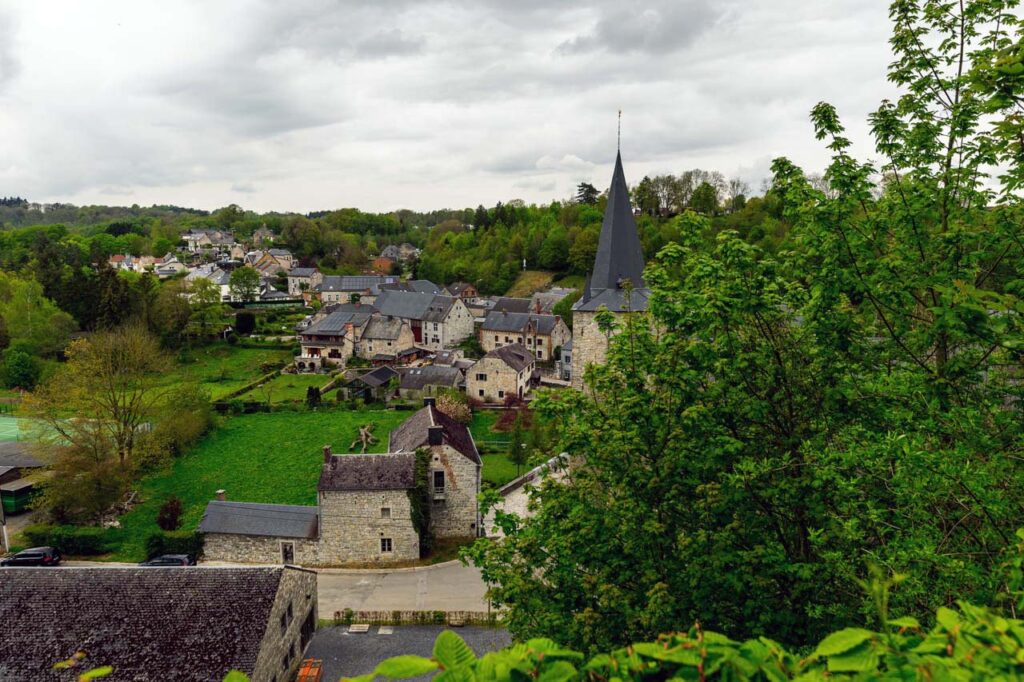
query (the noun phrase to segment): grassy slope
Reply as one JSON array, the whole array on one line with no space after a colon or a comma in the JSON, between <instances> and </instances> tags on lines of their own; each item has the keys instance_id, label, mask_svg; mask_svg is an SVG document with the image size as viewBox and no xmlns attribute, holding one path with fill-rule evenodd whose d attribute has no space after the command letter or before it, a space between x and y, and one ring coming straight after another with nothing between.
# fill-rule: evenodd
<instances>
[{"instance_id":1,"label":"grassy slope","mask_svg":"<svg viewBox=\"0 0 1024 682\"><path fill-rule=\"evenodd\" d=\"M226 489L230 500L283 504L316 504L316 488L324 444L332 444L335 452L345 452L358 433L358 427L370 422L376 423L375 433L381 441L372 450L379 452L386 448L387 433L410 414L406 412L375 411L371 412L318 411L265 413L238 416L228 419L222 427L212 432L190 453L175 461L170 469L147 477L139 485L143 503L121 518L124 540L121 548L111 560L139 560L143 558L145 538L157 530L155 519L160 505L172 494L182 499L184 511L182 529L195 529L207 504L218 488Z\"/></svg>"},{"instance_id":2,"label":"grassy slope","mask_svg":"<svg viewBox=\"0 0 1024 682\"><path fill-rule=\"evenodd\" d=\"M196 381L209 390L212 398L216 400L244 386L262 375L261 365L268 363L279 366L290 360L292 356L288 350L232 347L224 342L200 348L182 352L173 372L168 374L165 380L166 386L172 386L186 380Z\"/></svg>"},{"instance_id":3,"label":"grassy slope","mask_svg":"<svg viewBox=\"0 0 1024 682\"><path fill-rule=\"evenodd\" d=\"M531 296L535 292L546 289L550 284L555 274L547 271L541 271L527 270L519 273L517 280L507 292L505 296L526 298Z\"/></svg>"},{"instance_id":4,"label":"grassy slope","mask_svg":"<svg viewBox=\"0 0 1024 682\"><path fill-rule=\"evenodd\" d=\"M269 385L270 392L270 403L276 403L291 401L305 401L307 388L311 386L322 388L332 379L328 375L305 374L282 374L259 388L239 396L239 400L262 402L267 400L266 390Z\"/></svg>"}]
</instances>

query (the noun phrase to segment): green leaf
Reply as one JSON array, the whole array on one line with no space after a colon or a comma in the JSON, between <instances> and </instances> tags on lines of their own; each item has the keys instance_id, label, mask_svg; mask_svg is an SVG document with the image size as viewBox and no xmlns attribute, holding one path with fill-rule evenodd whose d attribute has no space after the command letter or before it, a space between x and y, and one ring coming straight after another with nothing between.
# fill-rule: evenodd
<instances>
[{"instance_id":1,"label":"green leaf","mask_svg":"<svg viewBox=\"0 0 1024 682\"><path fill-rule=\"evenodd\" d=\"M916 618L908 616L898 618L889 620L888 625L895 628L901 628L920 629L920 623Z\"/></svg>"},{"instance_id":2,"label":"green leaf","mask_svg":"<svg viewBox=\"0 0 1024 682\"><path fill-rule=\"evenodd\" d=\"M577 677L577 671L573 665L563 660L559 660L548 666L545 666L538 679L538 682L566 682Z\"/></svg>"},{"instance_id":3,"label":"green leaf","mask_svg":"<svg viewBox=\"0 0 1024 682\"><path fill-rule=\"evenodd\" d=\"M815 657L827 657L845 652L874 637L876 633L860 628L846 628L829 635L819 643L814 653Z\"/></svg>"},{"instance_id":4,"label":"green leaf","mask_svg":"<svg viewBox=\"0 0 1024 682\"><path fill-rule=\"evenodd\" d=\"M959 617L955 612L948 608L944 607L939 607L936 613L936 621L947 630L951 631L956 629L959 625L960 622Z\"/></svg>"},{"instance_id":5,"label":"green leaf","mask_svg":"<svg viewBox=\"0 0 1024 682\"><path fill-rule=\"evenodd\" d=\"M827 663L828 671L833 672L865 672L877 670L879 660L879 655L870 644L866 643L857 648L838 655L829 657Z\"/></svg>"},{"instance_id":6,"label":"green leaf","mask_svg":"<svg viewBox=\"0 0 1024 682\"><path fill-rule=\"evenodd\" d=\"M105 677L109 675L113 672L113 666L101 666L82 673L78 678L80 682Z\"/></svg>"},{"instance_id":7,"label":"green leaf","mask_svg":"<svg viewBox=\"0 0 1024 682\"><path fill-rule=\"evenodd\" d=\"M223 678L223 682L249 682L250 678L246 674L241 672L237 670L232 670L227 673L227 675Z\"/></svg>"},{"instance_id":8,"label":"green leaf","mask_svg":"<svg viewBox=\"0 0 1024 682\"><path fill-rule=\"evenodd\" d=\"M375 669L373 674L394 679L404 679L424 675L437 669L438 665L435 661L414 655L402 655L382 661Z\"/></svg>"},{"instance_id":9,"label":"green leaf","mask_svg":"<svg viewBox=\"0 0 1024 682\"><path fill-rule=\"evenodd\" d=\"M447 669L451 669L471 664L476 661L476 656L467 644L456 634L448 629L440 634L435 642L433 653L434 658Z\"/></svg>"}]
</instances>

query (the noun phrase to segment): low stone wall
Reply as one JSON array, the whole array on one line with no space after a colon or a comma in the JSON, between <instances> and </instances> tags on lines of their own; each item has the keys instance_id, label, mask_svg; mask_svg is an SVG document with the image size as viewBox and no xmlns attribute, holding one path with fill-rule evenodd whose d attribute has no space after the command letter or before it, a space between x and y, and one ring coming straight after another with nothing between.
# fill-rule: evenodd
<instances>
[{"instance_id":1,"label":"low stone wall","mask_svg":"<svg viewBox=\"0 0 1024 682\"><path fill-rule=\"evenodd\" d=\"M476 625L493 626L499 624L498 613L494 611L487 612L481 611L418 611L412 610L376 611L355 611L347 608L346 610L333 612L333 624L340 626L355 623L377 625L445 624L450 625Z\"/></svg>"},{"instance_id":2,"label":"low stone wall","mask_svg":"<svg viewBox=\"0 0 1024 682\"><path fill-rule=\"evenodd\" d=\"M204 558L208 561L222 561L236 563L271 564L283 564L282 543L291 542L294 549L294 559L292 563L299 565L315 565L317 561L317 541L299 538L285 538L266 536L250 536L230 534L206 533L204 545Z\"/></svg>"}]
</instances>

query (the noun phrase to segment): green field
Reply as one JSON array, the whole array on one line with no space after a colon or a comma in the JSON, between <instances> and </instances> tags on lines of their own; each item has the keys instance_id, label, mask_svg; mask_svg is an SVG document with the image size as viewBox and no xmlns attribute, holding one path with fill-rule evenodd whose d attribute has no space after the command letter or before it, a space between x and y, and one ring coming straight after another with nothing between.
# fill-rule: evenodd
<instances>
[{"instance_id":1,"label":"green field","mask_svg":"<svg viewBox=\"0 0 1024 682\"><path fill-rule=\"evenodd\" d=\"M498 410L476 410L473 415L469 428L478 447L482 452L499 450L504 451L511 437L508 433L496 432L492 430L502 412Z\"/></svg>"},{"instance_id":2,"label":"green field","mask_svg":"<svg viewBox=\"0 0 1024 682\"><path fill-rule=\"evenodd\" d=\"M482 477L483 481L497 487L502 486L530 469L529 465L524 465L518 472L515 464L511 462L505 453L481 454L483 462Z\"/></svg>"},{"instance_id":3,"label":"green field","mask_svg":"<svg viewBox=\"0 0 1024 682\"><path fill-rule=\"evenodd\" d=\"M159 506L173 494L183 501L183 529L195 529L208 502L214 498L216 489L225 489L230 500L268 503L312 505L316 503L316 487L322 461L322 445L331 444L336 452L347 452L361 425L376 423L375 434L381 440L372 450L380 453L386 446L388 432L409 416L408 412L384 411L324 411L261 413L233 417L203 439L193 451L175 461L169 470L148 476L137 486L143 502L121 518L123 540L120 548L110 559L134 561L144 559L144 544L147 537L158 530L155 521Z\"/></svg>"},{"instance_id":4,"label":"green field","mask_svg":"<svg viewBox=\"0 0 1024 682\"><path fill-rule=\"evenodd\" d=\"M239 400L259 402L267 402L269 393L269 402L274 403L293 401L305 401L307 388L313 386L320 388L326 386L331 379L329 375L306 374L282 374L263 385L238 397Z\"/></svg>"},{"instance_id":5,"label":"green field","mask_svg":"<svg viewBox=\"0 0 1024 682\"><path fill-rule=\"evenodd\" d=\"M9 441L16 441L20 440L20 430L19 426L20 420L13 417L5 416L0 416L0 442Z\"/></svg>"},{"instance_id":6,"label":"green field","mask_svg":"<svg viewBox=\"0 0 1024 682\"><path fill-rule=\"evenodd\" d=\"M163 384L169 388L186 381L194 381L210 391L213 400L217 400L232 392L244 387L264 374L264 366L272 365L276 369L292 359L292 354L288 350L253 348L238 348L225 343L219 343L204 347L182 351L179 355L174 370L166 375Z\"/></svg>"}]
</instances>

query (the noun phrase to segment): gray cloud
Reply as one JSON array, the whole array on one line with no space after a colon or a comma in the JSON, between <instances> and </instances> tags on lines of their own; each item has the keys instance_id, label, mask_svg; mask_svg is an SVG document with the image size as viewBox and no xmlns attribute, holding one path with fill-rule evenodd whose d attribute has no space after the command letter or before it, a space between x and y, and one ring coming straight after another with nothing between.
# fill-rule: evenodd
<instances>
[{"instance_id":1,"label":"gray cloud","mask_svg":"<svg viewBox=\"0 0 1024 682\"><path fill-rule=\"evenodd\" d=\"M0 93L4 88L5 84L11 81L17 76L19 69L19 63L15 56L15 27L14 18L10 11L0 8Z\"/></svg>"},{"instance_id":2,"label":"gray cloud","mask_svg":"<svg viewBox=\"0 0 1024 682\"><path fill-rule=\"evenodd\" d=\"M664 55L684 49L710 28L723 13L723 7L708 0L668 0L660 3L649 3L645 6L638 7L632 3L615 3L605 8L591 31L577 36L560 44L558 49L563 53L572 54L605 51L612 53L641 53L653 55Z\"/></svg>"}]
</instances>

